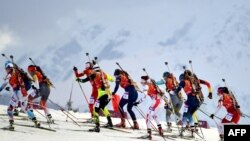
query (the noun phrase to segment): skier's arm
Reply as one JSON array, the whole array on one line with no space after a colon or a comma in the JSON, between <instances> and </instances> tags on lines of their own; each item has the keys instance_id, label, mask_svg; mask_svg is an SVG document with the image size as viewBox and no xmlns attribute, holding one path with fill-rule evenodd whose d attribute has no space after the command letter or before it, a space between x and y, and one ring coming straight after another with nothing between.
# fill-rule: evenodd
<instances>
[{"instance_id":1,"label":"skier's arm","mask_svg":"<svg viewBox=\"0 0 250 141\"><path fill-rule=\"evenodd\" d=\"M158 81L156 81L156 85L161 85L165 84L165 81L162 79Z\"/></svg>"},{"instance_id":2,"label":"skier's arm","mask_svg":"<svg viewBox=\"0 0 250 141\"><path fill-rule=\"evenodd\" d=\"M85 72L78 73L78 70L74 70L75 76L77 77L81 77L85 75Z\"/></svg>"},{"instance_id":3,"label":"skier's arm","mask_svg":"<svg viewBox=\"0 0 250 141\"><path fill-rule=\"evenodd\" d=\"M121 79L119 75L117 78L116 76L116 84L113 92L111 93L114 94L118 91Z\"/></svg>"},{"instance_id":4,"label":"skier's arm","mask_svg":"<svg viewBox=\"0 0 250 141\"><path fill-rule=\"evenodd\" d=\"M208 89L209 93L212 93L212 89L210 83L204 80L200 79L199 79L201 84L206 85Z\"/></svg>"},{"instance_id":5,"label":"skier's arm","mask_svg":"<svg viewBox=\"0 0 250 141\"><path fill-rule=\"evenodd\" d=\"M222 107L223 103L222 100L222 96L218 102L218 105L216 111L215 110L214 115L216 115Z\"/></svg>"},{"instance_id":6,"label":"skier's arm","mask_svg":"<svg viewBox=\"0 0 250 141\"><path fill-rule=\"evenodd\" d=\"M212 91L210 83L204 80L200 79L199 78L200 83L207 86L208 88L209 93L208 96L209 99L212 99Z\"/></svg>"},{"instance_id":7,"label":"skier's arm","mask_svg":"<svg viewBox=\"0 0 250 141\"><path fill-rule=\"evenodd\" d=\"M108 81L113 82L114 82L114 79L111 75L107 74L106 73Z\"/></svg>"},{"instance_id":8,"label":"skier's arm","mask_svg":"<svg viewBox=\"0 0 250 141\"><path fill-rule=\"evenodd\" d=\"M83 83L88 82L90 79L90 77L85 77L87 78L81 79L77 78L76 81Z\"/></svg>"},{"instance_id":9,"label":"skier's arm","mask_svg":"<svg viewBox=\"0 0 250 141\"><path fill-rule=\"evenodd\" d=\"M39 89L39 83L38 78L36 74L35 73L32 77L34 81L33 83L36 88Z\"/></svg>"},{"instance_id":10,"label":"skier's arm","mask_svg":"<svg viewBox=\"0 0 250 141\"><path fill-rule=\"evenodd\" d=\"M7 86L8 82L6 80L1 86L0 88L0 92Z\"/></svg>"},{"instance_id":11,"label":"skier's arm","mask_svg":"<svg viewBox=\"0 0 250 141\"><path fill-rule=\"evenodd\" d=\"M181 90L181 89L185 87L185 81L181 81L178 86L179 87L175 90L175 94L178 94Z\"/></svg>"},{"instance_id":12,"label":"skier's arm","mask_svg":"<svg viewBox=\"0 0 250 141\"><path fill-rule=\"evenodd\" d=\"M144 95L141 99L137 101L138 104L143 102L146 98L148 89L148 86L147 85L142 87L142 91Z\"/></svg>"}]
</instances>

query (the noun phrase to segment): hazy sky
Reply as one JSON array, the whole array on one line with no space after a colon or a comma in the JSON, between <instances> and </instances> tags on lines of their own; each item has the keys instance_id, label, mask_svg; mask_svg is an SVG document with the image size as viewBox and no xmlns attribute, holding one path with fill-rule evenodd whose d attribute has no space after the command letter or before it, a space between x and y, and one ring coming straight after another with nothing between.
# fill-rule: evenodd
<instances>
[{"instance_id":1,"label":"hazy sky","mask_svg":"<svg viewBox=\"0 0 250 141\"><path fill-rule=\"evenodd\" d=\"M143 75L142 67L146 67L152 77L159 80L166 69L164 62L169 61L171 69L177 76L181 73L183 65L188 65L188 60L192 59L194 63L194 69L199 76L210 81L214 88L221 84L221 78L225 76L234 90L241 94L239 96L242 101L248 99L249 76L250 70L249 66L250 52L249 46L250 42L250 2L243 0L206 0L202 1L192 0L188 1L178 0L101 0L0 0L0 53L13 54L22 67L26 67L28 63L27 57L33 57L41 64L47 73L57 85L57 89L52 92L52 98L64 105L68 97L73 77L72 68L75 65L82 69L87 58L83 55L87 52L90 52L92 56L99 56L102 60L101 65L108 73L113 74L113 70L118 67L114 63L118 60L127 71L133 76L135 80L139 81L140 75ZM74 92L78 94L74 98L76 105L83 105L82 95L76 84ZM88 85L84 85L84 89L88 95L91 91ZM3 67L0 64L0 71L4 71ZM209 104L215 105L216 99ZM2 65L5 59L0 59ZM208 89L204 89L206 94ZM122 94L123 90L118 91Z\"/></svg>"}]
</instances>

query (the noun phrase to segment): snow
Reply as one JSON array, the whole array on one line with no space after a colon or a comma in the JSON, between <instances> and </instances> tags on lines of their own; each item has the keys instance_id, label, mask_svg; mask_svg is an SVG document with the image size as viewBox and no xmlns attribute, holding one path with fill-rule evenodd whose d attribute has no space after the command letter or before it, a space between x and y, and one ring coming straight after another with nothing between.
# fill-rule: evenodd
<instances>
[{"instance_id":1,"label":"snow","mask_svg":"<svg viewBox=\"0 0 250 141\"><path fill-rule=\"evenodd\" d=\"M50 111L54 119L56 124L51 124L52 129L56 130L56 132L49 131L32 127L27 127L15 125L15 131L0 130L0 135L1 141L12 141L15 139L29 141L58 141L56 140L65 141L98 141L133 141L137 140L138 141L137 137L139 137L146 134L146 126L144 118L138 120L141 130L122 129L131 133L126 133L118 131L102 128L100 133L88 132L88 129L95 127L93 124L85 123L80 123L81 121L85 121L90 118L90 113L75 113L71 112L74 116L75 120L81 125L80 127L72 122L69 118L67 122L66 121L67 116L60 111L50 109ZM202 129L206 140L209 141L214 141L219 140L217 130L218 129L213 128L209 129ZM6 113L7 106L0 106L0 128L8 126L8 118ZM31 121L22 119L26 117L22 112L19 117L15 117L15 123L25 125L34 125ZM39 121L45 121L45 118L39 114L38 114L36 110L34 112L37 117ZM163 133L171 136L178 135L178 131L175 127L172 133ZM159 136L153 135L153 140L159 141L163 141L163 138ZM166 140L188 141L187 140L179 138L172 138L170 139L166 138ZM114 124L119 123L119 118L112 118ZM101 117L101 124L106 123L106 119L103 117ZM49 128L48 124L42 122L41 125L43 127ZM165 129L166 122L162 121L163 128ZM195 140L202 140L196 134ZM40 109L39 112L44 113ZM130 120L131 124L133 122Z\"/></svg>"},{"instance_id":2,"label":"snow","mask_svg":"<svg viewBox=\"0 0 250 141\"><path fill-rule=\"evenodd\" d=\"M3 36L9 35L12 42L6 42L5 38L0 44L1 53L10 54L14 55L16 63L25 70L30 63L27 57L32 57L38 65L40 65L46 74L52 81L56 87L51 93L50 98L64 106L69 98L72 80L74 80L72 68L76 65L80 71L84 69L84 64L88 59L85 55L86 51L90 53L90 57L98 56L101 60L100 65L107 73L112 74L117 67L114 62L119 62L122 66L132 77L136 82L140 82L140 76L143 75L142 68L146 68L151 77L157 80L161 78L163 72L167 70L163 63L168 60L171 71L178 77L182 71L182 65L188 65L188 60L192 59L195 73L202 79L209 81L212 85L214 100L204 99L207 105L201 108L211 113L215 111L218 98L216 94L216 87L224 85L220 78L226 78L229 88L233 90L240 104L242 111L249 115L249 108L248 101L250 101L249 92L250 94L249 83L250 64L249 66L250 50L249 46L250 42L250 1L244 0L205 0L201 1L193 0L188 1L178 0L160 0L156 1L148 0L128 0L124 1L110 0L103 1L97 0L80 0L70 1L56 0L53 2L45 1L3 1L0 6L0 41ZM72 95L73 106L85 112L88 111L87 105L78 86L75 83ZM198 117L203 120L207 120L211 126L215 126L214 121L205 116L198 111ZM92 90L90 84L82 84L84 91L89 98ZM249 119L241 117L240 124L245 124L249 123ZM221 117L225 116L225 110L217 115ZM203 88L204 95L208 94L207 88ZM119 89L118 93L122 95L125 90ZM165 114L160 115L161 120L165 120ZM147 101L140 106L148 107ZM5 59L1 58L0 63L4 64ZM3 65L1 66L0 71L4 72ZM4 77L5 73L1 73L0 78ZM110 85L114 89L114 83ZM35 13L33 7L37 8ZM148 109L143 109L144 113Z\"/></svg>"}]
</instances>

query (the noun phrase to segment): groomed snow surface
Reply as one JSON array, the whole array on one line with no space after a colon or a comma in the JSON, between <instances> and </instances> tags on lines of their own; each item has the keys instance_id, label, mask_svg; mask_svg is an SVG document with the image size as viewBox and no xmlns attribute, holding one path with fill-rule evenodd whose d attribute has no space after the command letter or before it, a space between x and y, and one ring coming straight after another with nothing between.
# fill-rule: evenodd
<instances>
[{"instance_id":1,"label":"groomed snow surface","mask_svg":"<svg viewBox=\"0 0 250 141\"><path fill-rule=\"evenodd\" d=\"M56 132L32 127L22 126L20 125L35 125L31 121L27 119L25 114L20 113L18 117L15 117L15 131L0 130L0 141L11 141L15 140L24 141L128 141L143 140L137 138L147 134L145 120L143 119L138 120L141 130L124 129L120 129L123 130L128 131L128 133L104 128L101 128L101 133L92 132L88 132L88 129L93 128L95 124L86 123L82 123L91 117L89 113L76 113L70 112L75 117L71 117L81 126L75 124L61 111L53 110L51 109L50 111L55 121L55 124L50 124L51 128ZM198 141L203 140L199 136L195 135L195 138L191 139L190 138L186 139L178 137L178 128L174 128L172 133L163 132L168 137L164 137L166 141L173 141L171 140L180 141L187 141L194 140ZM210 129L202 129L206 141L219 141L217 130L215 127ZM9 125L8 118L6 114L7 106L0 106L0 129ZM34 112L40 122L41 120L41 126L46 128L50 128L48 124L44 122L47 120L35 110ZM156 131L153 131L153 141L161 141L165 140L162 137L158 136ZM101 124L105 124L107 122L105 117L101 117ZM120 122L121 119L113 118L113 123L116 124ZM166 122L162 120L163 129L166 129ZM185 132L184 135L189 136L190 134L189 132ZM43 114L43 110L38 110L39 112ZM133 121L129 120L131 123Z\"/></svg>"}]
</instances>

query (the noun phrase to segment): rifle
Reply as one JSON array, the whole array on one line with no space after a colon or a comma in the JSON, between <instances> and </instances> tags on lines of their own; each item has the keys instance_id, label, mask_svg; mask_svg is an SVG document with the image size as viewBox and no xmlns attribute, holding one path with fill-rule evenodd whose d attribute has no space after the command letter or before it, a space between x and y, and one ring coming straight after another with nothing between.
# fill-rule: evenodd
<instances>
[{"instance_id":1,"label":"rifle","mask_svg":"<svg viewBox=\"0 0 250 141\"><path fill-rule=\"evenodd\" d=\"M37 69L37 71L41 73L42 75L42 77L43 75L45 80L48 84L48 85L52 86L54 89L55 87L51 81L45 74L40 67L36 65L34 61L33 62L32 58L29 58L29 59Z\"/></svg>"}]
</instances>

